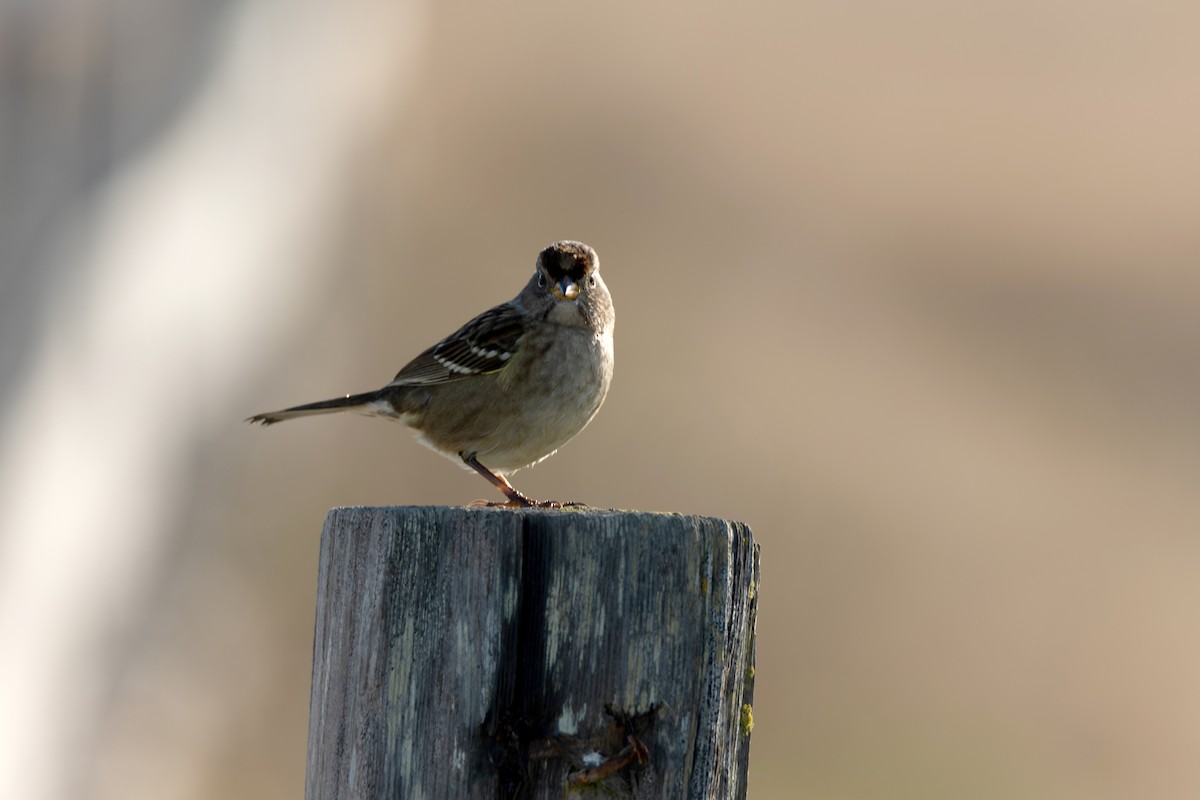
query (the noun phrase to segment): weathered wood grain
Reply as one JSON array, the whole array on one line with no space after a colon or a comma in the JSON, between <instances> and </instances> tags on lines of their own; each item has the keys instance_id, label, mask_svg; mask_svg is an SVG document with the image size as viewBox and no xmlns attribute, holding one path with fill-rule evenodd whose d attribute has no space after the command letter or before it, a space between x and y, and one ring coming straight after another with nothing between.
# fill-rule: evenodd
<instances>
[{"instance_id":1,"label":"weathered wood grain","mask_svg":"<svg viewBox=\"0 0 1200 800\"><path fill-rule=\"evenodd\" d=\"M555 798L583 796L671 799L744 797L751 722L758 553L749 529L738 523L702 517L625 512L392 507L333 509L325 523L320 560L306 796L307 800L360 800L380 798ZM624 760L603 763L625 749Z\"/></svg>"}]
</instances>

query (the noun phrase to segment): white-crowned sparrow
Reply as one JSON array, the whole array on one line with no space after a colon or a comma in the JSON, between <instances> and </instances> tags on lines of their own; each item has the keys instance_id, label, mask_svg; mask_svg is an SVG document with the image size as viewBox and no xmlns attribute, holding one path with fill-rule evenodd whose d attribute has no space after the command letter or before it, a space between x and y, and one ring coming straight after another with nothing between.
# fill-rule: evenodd
<instances>
[{"instance_id":1,"label":"white-crowned sparrow","mask_svg":"<svg viewBox=\"0 0 1200 800\"><path fill-rule=\"evenodd\" d=\"M404 366L390 383L378 390L255 415L247 421L268 425L301 416L348 411L398 420L413 429L421 442L477 471L507 496L509 506L559 506L555 501L532 501L511 485L505 476L545 459L584 428L596 414L606 395L614 369L613 332L615 317L611 297L599 273L599 257L588 244L562 240L540 251L533 277L515 299L484 312Z\"/></svg>"}]
</instances>

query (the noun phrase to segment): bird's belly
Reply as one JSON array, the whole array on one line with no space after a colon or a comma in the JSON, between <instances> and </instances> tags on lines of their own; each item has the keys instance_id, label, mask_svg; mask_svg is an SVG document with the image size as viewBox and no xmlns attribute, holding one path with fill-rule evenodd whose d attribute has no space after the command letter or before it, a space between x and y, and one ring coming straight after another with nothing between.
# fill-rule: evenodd
<instances>
[{"instance_id":1,"label":"bird's belly","mask_svg":"<svg viewBox=\"0 0 1200 800\"><path fill-rule=\"evenodd\" d=\"M497 471L506 473L537 463L550 455L580 432L597 413L606 396L612 375L611 334L606 337L589 340L587 357L580 357L578 349L572 360L553 350L538 359L525 383L528 394L510 418L510 423L500 430L487 448L479 450L478 459L484 464Z\"/></svg>"},{"instance_id":2,"label":"bird's belly","mask_svg":"<svg viewBox=\"0 0 1200 800\"><path fill-rule=\"evenodd\" d=\"M455 426L435 428L427 424L418 425L420 441L455 459L461 454L473 455L488 469L504 474L535 464L552 454L584 428L596 414L604 400L612 375L611 335L589 340L584 347L552 348L527 365L529 370L517 386L500 380L478 386L478 391L451 395L440 393L430 396L425 420L450 418L449 409L434 409L438 403L453 403ZM565 358L564 353L575 353L573 360Z\"/></svg>"}]
</instances>

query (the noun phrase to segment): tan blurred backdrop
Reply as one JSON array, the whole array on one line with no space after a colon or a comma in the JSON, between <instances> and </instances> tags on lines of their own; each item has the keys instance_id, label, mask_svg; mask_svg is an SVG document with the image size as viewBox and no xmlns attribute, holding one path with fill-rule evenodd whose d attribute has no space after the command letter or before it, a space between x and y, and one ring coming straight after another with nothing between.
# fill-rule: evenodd
<instances>
[{"instance_id":1,"label":"tan blurred backdrop","mask_svg":"<svg viewBox=\"0 0 1200 800\"><path fill-rule=\"evenodd\" d=\"M1168 2L856 3L462 3L65 0L0 6L0 797L20 798L288 798L302 794L318 534L327 508L344 504L463 504L492 490L414 443L403 429L363 418L322 418L259 431L240 423L249 413L378 386L413 355L480 310L515 295L547 242L578 237L597 248L618 309L616 380L601 415L554 459L516 477L524 492L620 507L719 515L749 522L764 550L751 798L1189 798L1200 796L1200 280L1200 5Z\"/></svg>"}]
</instances>

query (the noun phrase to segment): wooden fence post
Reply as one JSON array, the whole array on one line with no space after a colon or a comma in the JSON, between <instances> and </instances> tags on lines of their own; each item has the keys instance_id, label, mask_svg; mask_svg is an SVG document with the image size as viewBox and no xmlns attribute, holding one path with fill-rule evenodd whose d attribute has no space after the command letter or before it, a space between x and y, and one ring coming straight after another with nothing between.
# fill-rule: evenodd
<instances>
[{"instance_id":1,"label":"wooden fence post","mask_svg":"<svg viewBox=\"0 0 1200 800\"><path fill-rule=\"evenodd\" d=\"M326 519L321 546L305 800L529 799L583 796L715 800L744 797L752 714L758 550L746 525L713 518L595 510L525 510L443 507L335 508Z\"/></svg>"}]
</instances>

